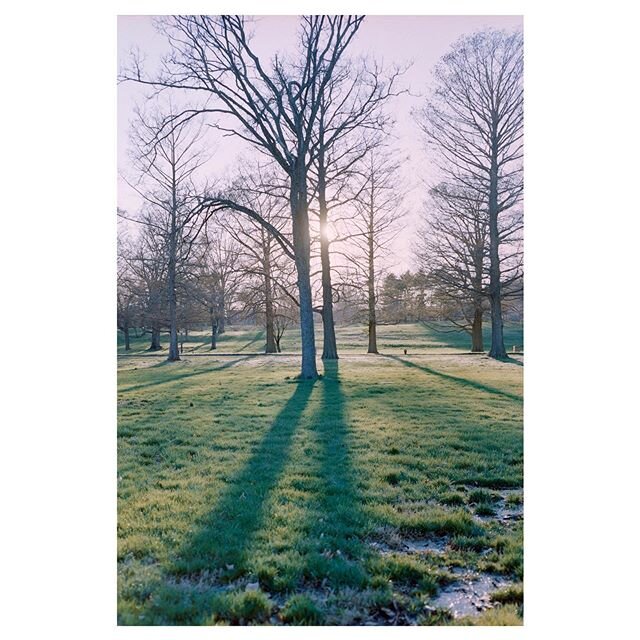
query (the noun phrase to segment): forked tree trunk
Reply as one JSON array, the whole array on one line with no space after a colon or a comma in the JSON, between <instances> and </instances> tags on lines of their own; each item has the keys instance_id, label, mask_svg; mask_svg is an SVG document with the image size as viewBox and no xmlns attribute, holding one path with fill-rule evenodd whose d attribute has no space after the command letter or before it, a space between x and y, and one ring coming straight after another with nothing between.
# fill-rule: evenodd
<instances>
[{"instance_id":1,"label":"forked tree trunk","mask_svg":"<svg viewBox=\"0 0 640 640\"><path fill-rule=\"evenodd\" d=\"M481 305L476 305L474 312L474 316L472 324L472 330L471 334L472 340L472 346L471 351L475 353L482 352L484 351L482 326L483 320L483 310Z\"/></svg>"},{"instance_id":2,"label":"forked tree trunk","mask_svg":"<svg viewBox=\"0 0 640 640\"><path fill-rule=\"evenodd\" d=\"M507 355L504 344L502 311L501 306L501 279L499 249L498 210L498 185L497 162L498 152L494 145L490 175L489 208L490 261L490 272L489 293L491 312L491 348L488 356L497 359L506 359Z\"/></svg>"},{"instance_id":3,"label":"forked tree trunk","mask_svg":"<svg viewBox=\"0 0 640 640\"><path fill-rule=\"evenodd\" d=\"M323 334L323 345L322 360L337 360L338 357L333 310L333 292L331 280L331 272L329 246L330 242L327 235L328 209L326 199L326 186L324 160L324 154L322 150L319 155L318 166L318 190L320 233L320 243L323 303L322 310Z\"/></svg>"},{"instance_id":4,"label":"forked tree trunk","mask_svg":"<svg viewBox=\"0 0 640 640\"><path fill-rule=\"evenodd\" d=\"M300 322L302 357L300 377L304 379L316 379L318 375L316 364L316 354L313 318L312 295L310 280L310 244L306 179L306 168L304 164L304 158L299 158L298 166L292 177L290 199L292 214L293 241L300 306Z\"/></svg>"}]
</instances>

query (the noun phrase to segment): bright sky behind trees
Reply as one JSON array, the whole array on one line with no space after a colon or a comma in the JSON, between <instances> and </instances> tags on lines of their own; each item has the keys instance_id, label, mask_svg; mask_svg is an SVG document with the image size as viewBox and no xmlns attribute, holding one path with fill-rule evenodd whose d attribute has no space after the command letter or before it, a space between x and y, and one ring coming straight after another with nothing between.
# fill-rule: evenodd
<instances>
[{"instance_id":1,"label":"bright sky behind trees","mask_svg":"<svg viewBox=\"0 0 640 640\"><path fill-rule=\"evenodd\" d=\"M407 209L406 228L395 240L393 271L414 268L411 245L416 234L420 210L427 191L424 181L430 185L435 175L424 150L419 130L411 114L412 108L421 106L430 86L432 69L438 60L460 36L485 27L510 30L522 28L522 16L367 16L349 50L349 56L372 56L386 65L413 63L403 76L402 86L411 92L393 100L388 107L396 121L394 147L403 159L402 172L408 191L405 203ZM154 70L167 49L165 39L155 32L151 16L120 16L118 23L118 47L119 65L125 64L131 50L137 48L146 55L146 72ZM256 18L254 43L259 56L270 59L275 52L286 54L295 49L298 16L263 16ZM150 88L124 82L118 88L118 160L120 172L127 174L131 170L127 153L129 124L136 104L143 104ZM207 166L208 174L222 180L231 175L240 156L251 155L251 150L239 140L211 132L211 142L214 152ZM140 203L139 196L120 179L118 190L118 204L123 210L136 211Z\"/></svg>"}]
</instances>

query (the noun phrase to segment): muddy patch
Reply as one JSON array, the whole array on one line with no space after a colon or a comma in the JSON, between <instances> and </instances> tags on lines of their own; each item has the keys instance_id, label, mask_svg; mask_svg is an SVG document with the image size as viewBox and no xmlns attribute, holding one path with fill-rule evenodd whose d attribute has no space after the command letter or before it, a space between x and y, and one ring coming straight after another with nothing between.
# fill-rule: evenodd
<instances>
[{"instance_id":1,"label":"muddy patch","mask_svg":"<svg viewBox=\"0 0 640 640\"><path fill-rule=\"evenodd\" d=\"M372 549L383 555L387 555L395 553L412 554L431 554L440 555L445 553L450 548L448 538L444 537L436 537L432 536L423 538L404 538L395 530L387 529L379 529L377 538L369 543Z\"/></svg>"},{"instance_id":2,"label":"muddy patch","mask_svg":"<svg viewBox=\"0 0 640 640\"><path fill-rule=\"evenodd\" d=\"M436 597L429 602L429 606L448 611L454 618L477 615L484 611L493 607L491 600L491 594L514 583L501 576L461 570L457 571L452 571L459 576L458 580L443 588Z\"/></svg>"},{"instance_id":3,"label":"muddy patch","mask_svg":"<svg viewBox=\"0 0 640 640\"><path fill-rule=\"evenodd\" d=\"M466 485L463 487L470 497L469 504L474 510L475 516L482 522L486 522L497 521L503 524L508 525L523 519L524 512L523 501L523 493L522 489L501 489L489 491ZM480 499L474 499L475 495L479 495Z\"/></svg>"}]
</instances>

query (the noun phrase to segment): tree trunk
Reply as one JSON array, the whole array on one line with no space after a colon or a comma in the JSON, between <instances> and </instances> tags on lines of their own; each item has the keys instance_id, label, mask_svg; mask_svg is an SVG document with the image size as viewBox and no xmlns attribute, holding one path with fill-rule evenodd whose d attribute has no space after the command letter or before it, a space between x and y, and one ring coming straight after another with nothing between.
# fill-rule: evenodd
<instances>
[{"instance_id":1,"label":"tree trunk","mask_svg":"<svg viewBox=\"0 0 640 640\"><path fill-rule=\"evenodd\" d=\"M122 329L124 336L124 341L125 347L124 345L125 351L131 350L130 349L130 335L129 328L130 327L126 326Z\"/></svg>"},{"instance_id":2,"label":"tree trunk","mask_svg":"<svg viewBox=\"0 0 640 640\"><path fill-rule=\"evenodd\" d=\"M274 321L273 296L273 286L271 276L270 241L263 229L261 229L263 244L263 261L264 273L265 295L265 308L266 342L265 353L276 353L278 349L275 338Z\"/></svg>"},{"instance_id":3,"label":"tree trunk","mask_svg":"<svg viewBox=\"0 0 640 640\"><path fill-rule=\"evenodd\" d=\"M333 310L333 292L331 280L331 272L329 246L330 242L327 234L328 210L326 199L326 188L324 158L324 154L321 149L319 156L318 165L318 193L320 228L320 242L323 304L322 309L323 335L323 345L322 360L337 360L338 357Z\"/></svg>"},{"instance_id":4,"label":"tree trunk","mask_svg":"<svg viewBox=\"0 0 640 640\"><path fill-rule=\"evenodd\" d=\"M318 376L316 364L316 355L310 275L310 243L305 161L303 157L298 157L297 166L292 177L290 198L292 218L293 242L299 294L300 310L300 322L302 357L300 377L304 379L316 379Z\"/></svg>"},{"instance_id":5,"label":"tree trunk","mask_svg":"<svg viewBox=\"0 0 640 640\"><path fill-rule=\"evenodd\" d=\"M367 250L368 256L368 274L367 278L368 294L368 353L378 354L377 345L377 325L375 303L375 294L374 233L375 212L374 203L374 191L372 183L371 190L371 195L369 205L368 246Z\"/></svg>"},{"instance_id":6,"label":"tree trunk","mask_svg":"<svg viewBox=\"0 0 640 640\"><path fill-rule=\"evenodd\" d=\"M211 319L211 343L210 350L215 350L217 347L217 343L218 323L216 318L212 314Z\"/></svg>"},{"instance_id":7,"label":"tree trunk","mask_svg":"<svg viewBox=\"0 0 640 640\"><path fill-rule=\"evenodd\" d=\"M170 334L168 361L179 361L180 359L178 344L177 311L177 306L175 286L175 257L170 257L169 261L168 276L168 298L169 312Z\"/></svg>"},{"instance_id":8,"label":"tree trunk","mask_svg":"<svg viewBox=\"0 0 640 640\"><path fill-rule=\"evenodd\" d=\"M169 250L167 276L169 319L169 325L170 333L168 361L180 361L180 355L178 345L177 311L176 290L176 273L178 230L177 225L178 206L175 147L172 145L171 150L172 192L171 213L171 222L169 238Z\"/></svg>"},{"instance_id":9,"label":"tree trunk","mask_svg":"<svg viewBox=\"0 0 640 640\"><path fill-rule=\"evenodd\" d=\"M151 343L148 351L154 351L161 350L160 337L160 327L152 327L151 334Z\"/></svg>"},{"instance_id":10,"label":"tree trunk","mask_svg":"<svg viewBox=\"0 0 640 640\"><path fill-rule=\"evenodd\" d=\"M225 325L226 325L225 318L225 306L223 301L221 305L220 314L218 318L218 322L217 333L222 334L226 332Z\"/></svg>"},{"instance_id":11,"label":"tree trunk","mask_svg":"<svg viewBox=\"0 0 640 640\"><path fill-rule=\"evenodd\" d=\"M498 178L497 161L498 151L494 143L490 173L489 208L490 263L490 272L489 293L491 312L491 348L488 356L497 359L505 359L507 356L504 344L502 311L501 306L501 281L499 247L498 210Z\"/></svg>"},{"instance_id":12,"label":"tree trunk","mask_svg":"<svg viewBox=\"0 0 640 640\"><path fill-rule=\"evenodd\" d=\"M474 312L474 316L472 324L472 330L471 334L472 340L472 346L471 351L476 353L485 351L484 350L482 327L483 319L483 310L481 304L476 306Z\"/></svg>"}]
</instances>

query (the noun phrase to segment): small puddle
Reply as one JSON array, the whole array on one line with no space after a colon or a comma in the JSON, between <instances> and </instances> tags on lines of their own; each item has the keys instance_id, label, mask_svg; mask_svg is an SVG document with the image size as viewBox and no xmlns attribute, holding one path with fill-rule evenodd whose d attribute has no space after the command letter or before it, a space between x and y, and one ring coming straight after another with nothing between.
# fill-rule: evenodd
<instances>
[{"instance_id":1,"label":"small puddle","mask_svg":"<svg viewBox=\"0 0 640 640\"><path fill-rule=\"evenodd\" d=\"M443 588L436 597L429 602L430 606L448 610L454 618L477 615L481 612L494 607L491 601L491 594L514 583L500 576L489 574L482 574L474 572L464 572L459 580Z\"/></svg>"}]
</instances>

